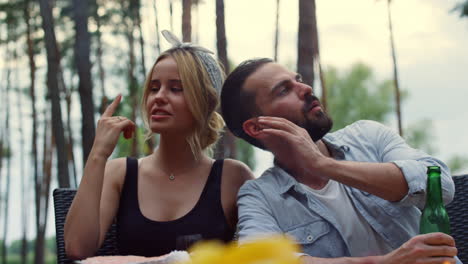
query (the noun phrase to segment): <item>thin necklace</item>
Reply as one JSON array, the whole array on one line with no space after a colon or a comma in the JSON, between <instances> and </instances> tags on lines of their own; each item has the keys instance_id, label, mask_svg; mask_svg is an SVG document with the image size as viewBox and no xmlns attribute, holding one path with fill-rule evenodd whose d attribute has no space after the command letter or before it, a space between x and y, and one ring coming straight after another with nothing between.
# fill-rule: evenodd
<instances>
[{"instance_id":1,"label":"thin necklace","mask_svg":"<svg viewBox=\"0 0 468 264\"><path fill-rule=\"evenodd\" d=\"M169 173L162 168L162 166L158 166L158 167L164 174L169 175L168 177L170 181L174 181L175 179L175 174L173 172ZM180 172L179 171L179 175L184 173L192 169L193 169L199 165L200 161L201 160L198 160L195 165ZM156 162L156 157L153 156L153 158Z\"/></svg>"}]
</instances>

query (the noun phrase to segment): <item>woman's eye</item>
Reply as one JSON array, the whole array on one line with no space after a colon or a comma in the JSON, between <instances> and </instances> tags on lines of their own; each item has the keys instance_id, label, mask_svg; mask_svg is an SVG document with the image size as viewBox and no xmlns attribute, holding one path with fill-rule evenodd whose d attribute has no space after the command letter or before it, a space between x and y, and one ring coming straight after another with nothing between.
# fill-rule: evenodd
<instances>
[{"instance_id":1,"label":"woman's eye","mask_svg":"<svg viewBox=\"0 0 468 264\"><path fill-rule=\"evenodd\" d=\"M178 87L175 87L171 88L171 91L176 92L182 92L183 90L183 89Z\"/></svg>"},{"instance_id":2,"label":"woman's eye","mask_svg":"<svg viewBox=\"0 0 468 264\"><path fill-rule=\"evenodd\" d=\"M159 91L159 87L153 86L154 87L150 87L150 91L155 92Z\"/></svg>"}]
</instances>

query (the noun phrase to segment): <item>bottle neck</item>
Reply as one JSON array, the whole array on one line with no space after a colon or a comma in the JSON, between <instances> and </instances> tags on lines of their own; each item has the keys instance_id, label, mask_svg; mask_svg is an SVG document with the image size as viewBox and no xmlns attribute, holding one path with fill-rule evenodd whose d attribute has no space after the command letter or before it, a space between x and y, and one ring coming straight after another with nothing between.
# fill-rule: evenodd
<instances>
[{"instance_id":1,"label":"bottle neck","mask_svg":"<svg viewBox=\"0 0 468 264\"><path fill-rule=\"evenodd\" d=\"M439 173L431 173L428 175L427 194L427 199L426 206L437 206L443 204L442 197L441 182L441 178Z\"/></svg>"}]
</instances>

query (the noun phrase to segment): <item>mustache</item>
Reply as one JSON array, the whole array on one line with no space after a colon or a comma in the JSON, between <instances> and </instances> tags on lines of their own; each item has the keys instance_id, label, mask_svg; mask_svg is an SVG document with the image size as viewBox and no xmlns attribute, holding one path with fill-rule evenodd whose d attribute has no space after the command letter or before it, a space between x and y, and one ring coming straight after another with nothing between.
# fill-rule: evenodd
<instances>
[{"instance_id":1,"label":"mustache","mask_svg":"<svg viewBox=\"0 0 468 264\"><path fill-rule=\"evenodd\" d=\"M310 94L305 96L305 102L302 110L304 114L305 113L309 112L312 107L313 107L315 103L316 105L315 101L316 102L319 104L321 104L319 98L314 95L310 95Z\"/></svg>"}]
</instances>

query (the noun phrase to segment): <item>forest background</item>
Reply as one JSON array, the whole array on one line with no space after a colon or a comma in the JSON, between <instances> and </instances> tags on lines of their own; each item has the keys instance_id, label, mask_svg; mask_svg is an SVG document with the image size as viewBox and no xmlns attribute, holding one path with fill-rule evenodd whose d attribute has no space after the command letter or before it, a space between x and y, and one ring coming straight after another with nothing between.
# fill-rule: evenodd
<instances>
[{"instance_id":1,"label":"forest background","mask_svg":"<svg viewBox=\"0 0 468 264\"><path fill-rule=\"evenodd\" d=\"M468 173L468 111L464 111L468 94L468 0L460 0L216 0L0 0L0 263L55 263L55 240L51 190L58 187L76 187L80 180L83 165L93 140L95 125L104 106L120 92L125 96L118 113L142 124L137 108L144 78L160 52L170 47L157 32L167 28L186 41L192 41L213 50L228 71L243 60L255 57L270 57L302 74L307 83L312 84L335 121L335 130L359 119L377 120L395 129L414 147L419 148L445 161L456 175ZM254 148L226 134L216 150L215 156L237 158L248 164L257 176L272 164L271 154ZM113 156L139 156L149 153L157 144L157 137L145 143L141 132L134 141L121 140Z\"/></svg>"}]
</instances>

